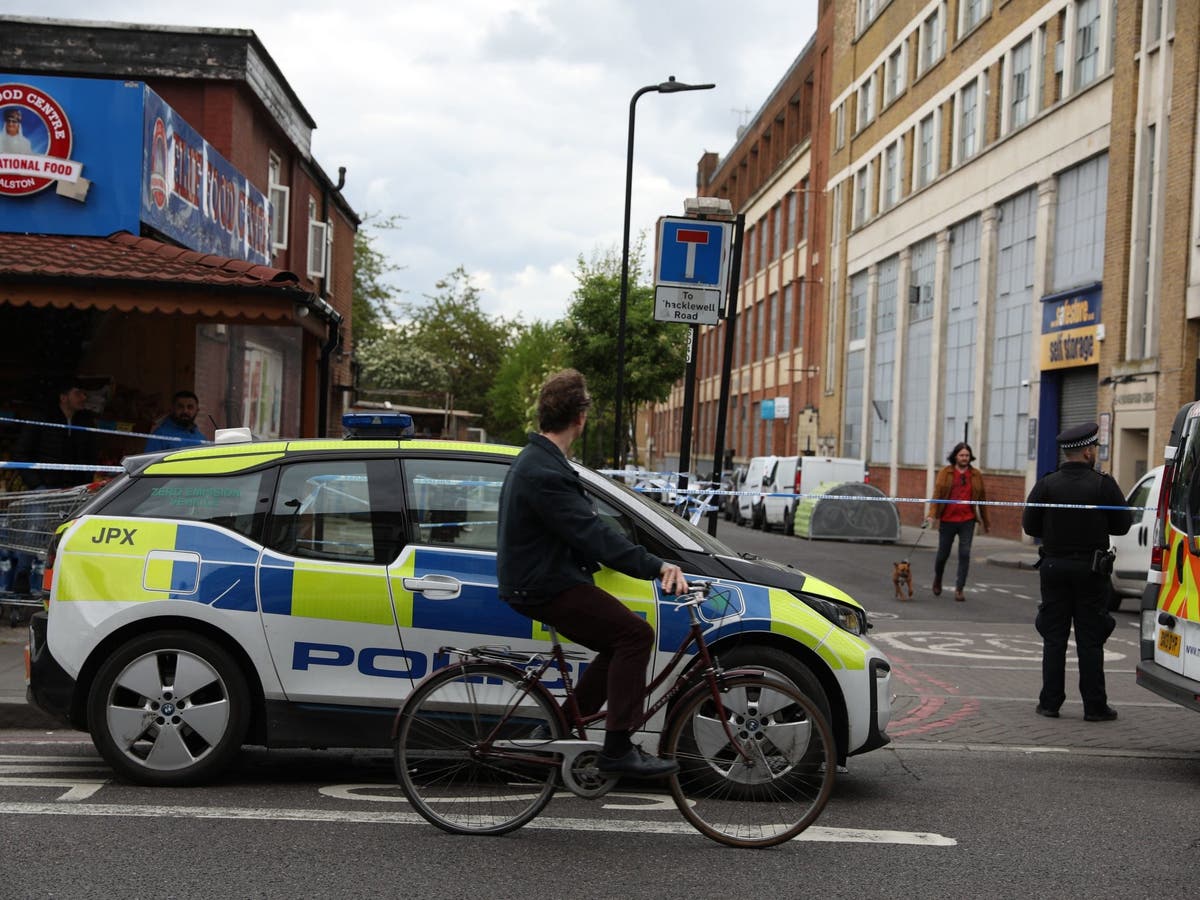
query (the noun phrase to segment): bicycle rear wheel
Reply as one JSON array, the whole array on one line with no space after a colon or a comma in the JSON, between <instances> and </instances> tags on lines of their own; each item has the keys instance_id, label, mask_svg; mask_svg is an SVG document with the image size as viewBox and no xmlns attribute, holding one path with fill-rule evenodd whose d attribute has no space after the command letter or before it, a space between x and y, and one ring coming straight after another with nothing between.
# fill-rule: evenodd
<instances>
[{"instance_id":1,"label":"bicycle rear wheel","mask_svg":"<svg viewBox=\"0 0 1200 900\"><path fill-rule=\"evenodd\" d=\"M539 686L526 691L520 669L500 664L469 663L449 668L420 684L401 709L394 759L400 784L413 809L431 823L453 834L498 835L517 829L535 817L548 803L555 789L557 766L548 756L543 761L515 760L479 749L480 742L493 734L498 723L504 722L495 736L497 740L552 740L562 736L561 714L551 695ZM527 757L537 757L536 748L523 753Z\"/></svg>"},{"instance_id":2,"label":"bicycle rear wheel","mask_svg":"<svg viewBox=\"0 0 1200 900\"><path fill-rule=\"evenodd\" d=\"M671 793L681 812L701 833L721 843L737 847L767 847L791 840L816 820L831 794L836 765L836 750L828 723L809 698L790 684L759 676L745 676L721 680L722 720L710 691L696 691L673 715L664 739L663 756L677 759L681 771L670 780ZM737 745L730 741L726 721Z\"/></svg>"}]
</instances>

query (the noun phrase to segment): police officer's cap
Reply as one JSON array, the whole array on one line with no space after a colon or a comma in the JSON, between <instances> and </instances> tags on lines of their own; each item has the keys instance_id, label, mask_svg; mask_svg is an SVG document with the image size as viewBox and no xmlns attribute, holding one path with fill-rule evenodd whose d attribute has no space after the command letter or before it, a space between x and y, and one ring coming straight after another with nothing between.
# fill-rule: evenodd
<instances>
[{"instance_id":1,"label":"police officer's cap","mask_svg":"<svg viewBox=\"0 0 1200 900\"><path fill-rule=\"evenodd\" d=\"M1098 442L1098 425L1094 422L1088 422L1071 427L1057 435L1056 440L1060 449L1067 450L1083 448Z\"/></svg>"}]
</instances>

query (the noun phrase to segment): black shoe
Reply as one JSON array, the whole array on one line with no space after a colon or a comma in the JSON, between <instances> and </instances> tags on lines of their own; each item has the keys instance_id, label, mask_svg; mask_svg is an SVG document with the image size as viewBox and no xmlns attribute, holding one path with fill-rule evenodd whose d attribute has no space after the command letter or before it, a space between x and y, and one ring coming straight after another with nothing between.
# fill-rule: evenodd
<instances>
[{"instance_id":1,"label":"black shoe","mask_svg":"<svg viewBox=\"0 0 1200 900\"><path fill-rule=\"evenodd\" d=\"M1051 709L1045 708L1040 705L1036 706L1036 712L1038 715L1050 718L1057 718L1061 716L1057 709Z\"/></svg>"},{"instance_id":2,"label":"black shoe","mask_svg":"<svg viewBox=\"0 0 1200 900\"><path fill-rule=\"evenodd\" d=\"M1084 718L1086 722L1097 722L1112 721L1118 719L1118 712L1113 708L1106 705L1100 712L1085 713Z\"/></svg>"},{"instance_id":3,"label":"black shoe","mask_svg":"<svg viewBox=\"0 0 1200 900\"><path fill-rule=\"evenodd\" d=\"M935 575L932 585L932 593L936 596L940 596L942 589L942 580L940 575Z\"/></svg>"},{"instance_id":4,"label":"black shoe","mask_svg":"<svg viewBox=\"0 0 1200 900\"><path fill-rule=\"evenodd\" d=\"M598 758L597 769L602 773L637 778L656 778L672 775L680 770L677 761L663 759L649 755L635 746L619 757L611 757L601 753Z\"/></svg>"}]
</instances>

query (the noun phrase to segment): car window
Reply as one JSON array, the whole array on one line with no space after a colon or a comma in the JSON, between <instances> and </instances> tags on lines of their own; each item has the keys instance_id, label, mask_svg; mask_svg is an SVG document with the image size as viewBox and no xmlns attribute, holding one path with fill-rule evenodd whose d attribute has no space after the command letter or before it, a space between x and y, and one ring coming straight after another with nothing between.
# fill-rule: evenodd
<instances>
[{"instance_id":1,"label":"car window","mask_svg":"<svg viewBox=\"0 0 1200 900\"><path fill-rule=\"evenodd\" d=\"M1137 514L1140 515L1149 502L1149 497L1155 476L1149 475L1141 480L1135 487L1132 492L1128 495L1127 502L1129 506L1137 510Z\"/></svg>"},{"instance_id":2,"label":"car window","mask_svg":"<svg viewBox=\"0 0 1200 900\"><path fill-rule=\"evenodd\" d=\"M1170 498L1170 517L1172 525L1179 530L1192 535L1197 534L1197 521L1200 516L1200 431L1197 427L1200 417L1189 417L1186 421L1180 441L1180 448L1177 454L1177 463Z\"/></svg>"},{"instance_id":3,"label":"car window","mask_svg":"<svg viewBox=\"0 0 1200 900\"><path fill-rule=\"evenodd\" d=\"M402 536L399 495L395 488L396 467L394 460L346 460L296 463L282 466L268 524L266 545L282 553L305 558L381 564L391 562L398 554Z\"/></svg>"},{"instance_id":4,"label":"car window","mask_svg":"<svg viewBox=\"0 0 1200 900\"><path fill-rule=\"evenodd\" d=\"M637 530L631 518L625 513L603 499L593 494L588 495L600 519L608 526L634 543L638 542Z\"/></svg>"},{"instance_id":5,"label":"car window","mask_svg":"<svg viewBox=\"0 0 1200 900\"><path fill-rule=\"evenodd\" d=\"M409 517L409 539L416 543L495 551L496 547L500 490L509 467L508 463L472 460L406 458L402 463Z\"/></svg>"},{"instance_id":6,"label":"car window","mask_svg":"<svg viewBox=\"0 0 1200 900\"><path fill-rule=\"evenodd\" d=\"M256 538L261 528L262 512L259 501L264 494L264 476L268 473L261 471L242 475L153 477L145 476L131 480L128 487L97 511L107 515L163 518L205 522L229 529L247 537Z\"/></svg>"}]
</instances>

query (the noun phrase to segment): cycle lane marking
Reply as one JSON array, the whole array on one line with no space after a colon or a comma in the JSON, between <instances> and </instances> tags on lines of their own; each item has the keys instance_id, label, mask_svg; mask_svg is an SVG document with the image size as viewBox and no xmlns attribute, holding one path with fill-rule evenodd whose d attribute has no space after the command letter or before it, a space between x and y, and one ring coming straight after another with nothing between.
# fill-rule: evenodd
<instances>
[{"instance_id":1,"label":"cycle lane marking","mask_svg":"<svg viewBox=\"0 0 1200 900\"><path fill-rule=\"evenodd\" d=\"M416 825L427 828L432 827L416 813L384 813L367 810L335 811L286 808L195 807L119 804L75 804L0 802L0 815L63 816L134 818L216 819L248 821L311 822L337 824ZM796 837L793 841L816 842L895 844L938 847L957 846L957 840L937 833L813 826ZM642 820L596 820L548 816L541 816L523 827L532 829L700 836L691 825L681 821L659 823Z\"/></svg>"}]
</instances>

